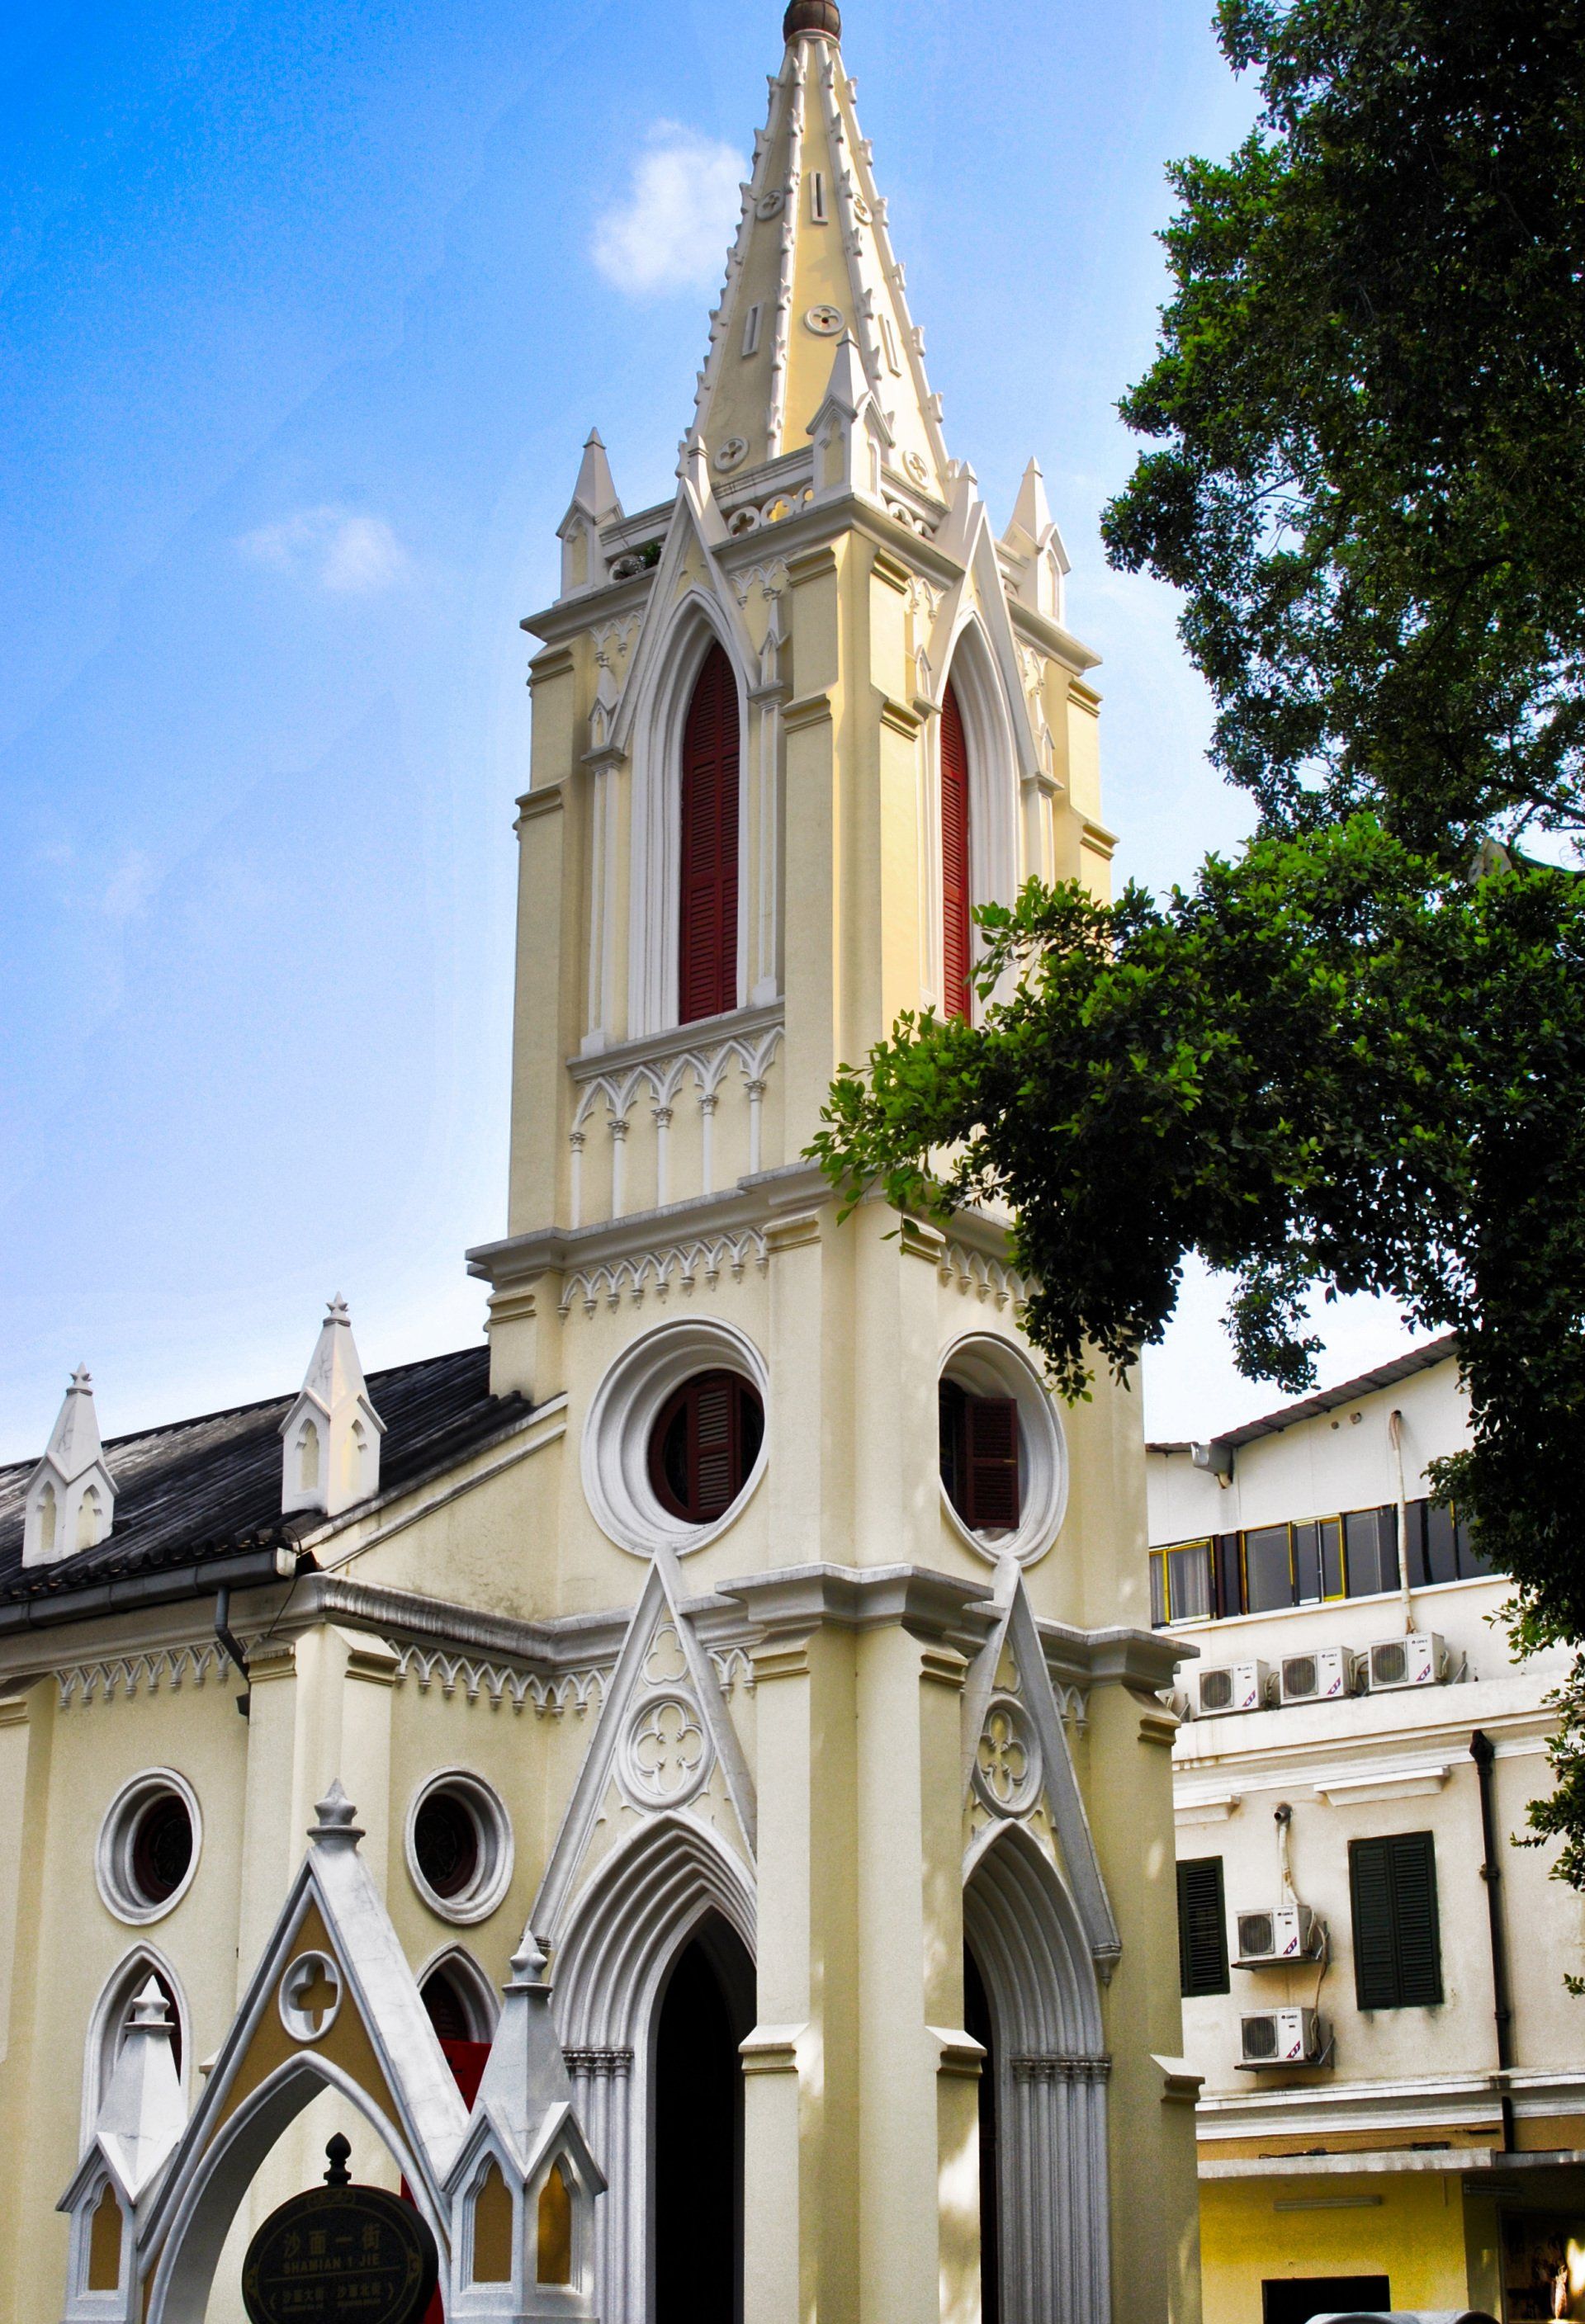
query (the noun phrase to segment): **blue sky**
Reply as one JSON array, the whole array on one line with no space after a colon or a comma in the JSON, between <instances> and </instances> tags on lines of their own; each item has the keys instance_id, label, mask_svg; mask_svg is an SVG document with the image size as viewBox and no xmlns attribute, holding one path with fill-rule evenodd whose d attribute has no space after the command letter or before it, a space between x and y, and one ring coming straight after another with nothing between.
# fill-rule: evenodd
<instances>
[{"instance_id":1,"label":"blue sky","mask_svg":"<svg viewBox=\"0 0 1585 2324\"><path fill-rule=\"evenodd\" d=\"M781 43L774 0L15 0L0 34L0 1456L39 1449L73 1363L90 1363L107 1432L277 1390L301 1376L325 1297L345 1292L370 1367L474 1339L484 1310L460 1254L504 1226L514 797L527 780L524 614L553 595L557 523L589 424L600 426L630 509L667 493L746 158ZM1168 594L1105 570L1095 519L1132 464L1114 402L1152 350L1169 156L1228 149L1252 110L1214 50L1208 0L854 1L844 42L954 451L971 460L998 520L1036 451L1073 558L1071 619L1104 655L1106 793L1125 871L1160 885L1245 829L1244 804L1205 766L1206 701L1177 648ZM1234 1379L1215 1337L1216 1289L1197 1280L1146 1388L1154 1433L1204 1431L1275 1400ZM1358 1309L1331 1320L1329 1370L1355 1370L1398 1344L1390 1317Z\"/></svg>"}]
</instances>

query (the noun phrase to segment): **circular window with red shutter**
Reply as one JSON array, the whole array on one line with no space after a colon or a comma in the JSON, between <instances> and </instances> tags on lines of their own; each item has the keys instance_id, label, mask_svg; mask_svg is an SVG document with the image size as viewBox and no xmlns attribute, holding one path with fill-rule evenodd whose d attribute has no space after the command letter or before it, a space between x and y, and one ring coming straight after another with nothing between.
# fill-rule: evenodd
<instances>
[{"instance_id":1,"label":"circular window with red shutter","mask_svg":"<svg viewBox=\"0 0 1585 2324\"><path fill-rule=\"evenodd\" d=\"M696 1375L673 1390L662 1406L649 1435L649 1477L658 1501L672 1515L691 1524L707 1524L724 1515L741 1495L757 1461L764 1435L763 1405L752 1383L732 1372L719 1369Z\"/></svg>"},{"instance_id":2,"label":"circular window with red shutter","mask_svg":"<svg viewBox=\"0 0 1585 2324\"><path fill-rule=\"evenodd\" d=\"M1009 1555L1030 1563L1050 1549L1061 1525L1066 1498L1066 1452L1060 1420L1043 1379L1020 1347L992 1333L974 1333L954 1343L942 1360L939 1383L940 1471L942 1497L949 1519L981 1554L996 1560Z\"/></svg>"},{"instance_id":3,"label":"circular window with red shutter","mask_svg":"<svg viewBox=\"0 0 1585 2324\"><path fill-rule=\"evenodd\" d=\"M686 1556L741 1520L767 1468L769 1378L762 1355L745 1333L718 1320L691 1317L661 1323L628 1345L608 1368L589 1401L581 1445L581 1478L591 1513L611 1540L632 1554L646 1557L663 1547Z\"/></svg>"}]
</instances>

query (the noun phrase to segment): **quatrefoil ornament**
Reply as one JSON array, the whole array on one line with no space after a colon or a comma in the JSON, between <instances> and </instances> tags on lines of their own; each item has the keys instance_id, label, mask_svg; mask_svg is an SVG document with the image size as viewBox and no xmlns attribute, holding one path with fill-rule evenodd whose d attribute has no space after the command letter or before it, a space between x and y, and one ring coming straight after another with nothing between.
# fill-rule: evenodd
<instances>
[{"instance_id":1,"label":"quatrefoil ornament","mask_svg":"<svg viewBox=\"0 0 1585 2324\"><path fill-rule=\"evenodd\" d=\"M1042 1767L1038 1738L1024 1707L1010 1696L995 1698L987 1711L976 1754L973 1780L978 1797L994 1814L1015 1817L1027 1812L1037 1801L1041 1787Z\"/></svg>"},{"instance_id":2,"label":"quatrefoil ornament","mask_svg":"<svg viewBox=\"0 0 1585 2324\"><path fill-rule=\"evenodd\" d=\"M707 1733L692 1703L680 1693L652 1696L636 1708L625 1733L621 1771L625 1786L635 1802L653 1807L677 1807L695 1796L709 1777L713 1756Z\"/></svg>"}]
</instances>

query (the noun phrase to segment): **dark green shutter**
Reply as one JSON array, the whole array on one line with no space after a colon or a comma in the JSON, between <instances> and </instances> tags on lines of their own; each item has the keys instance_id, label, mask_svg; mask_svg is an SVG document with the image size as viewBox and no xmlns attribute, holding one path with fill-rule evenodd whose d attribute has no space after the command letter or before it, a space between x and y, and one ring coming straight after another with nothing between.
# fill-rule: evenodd
<instances>
[{"instance_id":1,"label":"dark green shutter","mask_svg":"<svg viewBox=\"0 0 1585 2324\"><path fill-rule=\"evenodd\" d=\"M1361 2010L1440 2004L1442 1999L1433 1838L1429 1831L1352 1841L1349 1853L1357 2000Z\"/></svg>"},{"instance_id":2,"label":"dark green shutter","mask_svg":"<svg viewBox=\"0 0 1585 2324\"><path fill-rule=\"evenodd\" d=\"M1226 1994L1230 1990L1221 1858L1215 1857L1178 1863L1177 1875L1181 1990L1185 1998Z\"/></svg>"}]
</instances>

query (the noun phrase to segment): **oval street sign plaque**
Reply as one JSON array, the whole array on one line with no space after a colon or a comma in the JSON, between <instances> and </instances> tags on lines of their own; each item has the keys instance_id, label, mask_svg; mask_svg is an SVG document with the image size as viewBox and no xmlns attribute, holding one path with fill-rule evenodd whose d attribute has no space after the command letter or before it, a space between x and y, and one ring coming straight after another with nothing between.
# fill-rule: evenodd
<instances>
[{"instance_id":1,"label":"oval street sign plaque","mask_svg":"<svg viewBox=\"0 0 1585 2324\"><path fill-rule=\"evenodd\" d=\"M438 2254L433 2234L416 2209L385 2190L357 2184L330 2184L310 2190L288 2200L267 2218L248 2246L242 2275L243 2298L251 2324L420 2324L438 2280Z\"/></svg>"}]
</instances>

